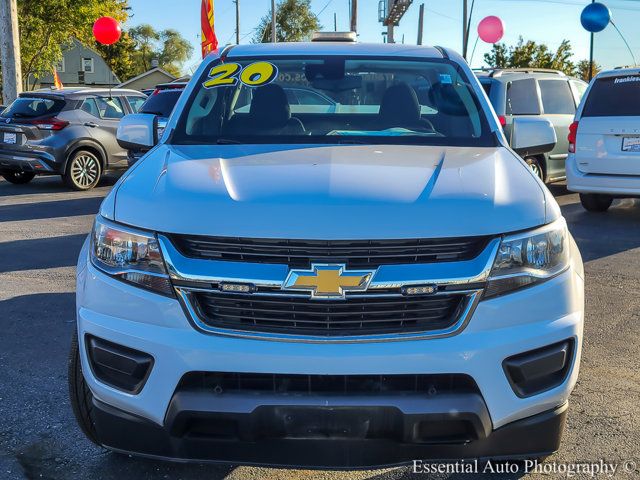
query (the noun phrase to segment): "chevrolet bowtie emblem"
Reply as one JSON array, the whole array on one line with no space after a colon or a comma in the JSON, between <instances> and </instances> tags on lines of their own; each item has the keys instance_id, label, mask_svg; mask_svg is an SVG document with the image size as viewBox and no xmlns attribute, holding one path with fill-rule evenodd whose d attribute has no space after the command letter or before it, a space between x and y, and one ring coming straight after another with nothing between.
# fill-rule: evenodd
<instances>
[{"instance_id":1,"label":"chevrolet bowtie emblem","mask_svg":"<svg viewBox=\"0 0 640 480\"><path fill-rule=\"evenodd\" d=\"M346 291L366 291L370 283L375 272L372 270L363 270L353 271L347 270L345 264L313 264L311 270L298 270L294 269L290 270L282 288L288 290L298 290L311 292L311 297L315 299L344 299Z\"/></svg>"}]
</instances>

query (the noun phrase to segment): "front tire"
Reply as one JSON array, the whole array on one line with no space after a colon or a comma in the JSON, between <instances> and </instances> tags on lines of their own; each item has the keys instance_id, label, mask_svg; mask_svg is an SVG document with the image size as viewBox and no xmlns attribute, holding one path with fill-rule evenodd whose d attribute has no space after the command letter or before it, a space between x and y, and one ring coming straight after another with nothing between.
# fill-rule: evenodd
<instances>
[{"instance_id":1,"label":"front tire","mask_svg":"<svg viewBox=\"0 0 640 480\"><path fill-rule=\"evenodd\" d=\"M66 185L73 190L82 191L90 190L96 186L101 178L102 170L101 162L96 155L91 152L84 150L80 150L72 155L69 160L63 178Z\"/></svg>"},{"instance_id":2,"label":"front tire","mask_svg":"<svg viewBox=\"0 0 640 480\"><path fill-rule=\"evenodd\" d=\"M93 396L84 379L82 372L77 334L74 331L68 362L68 384L70 401L74 415L81 430L90 441L96 445L100 445L97 438L95 424L92 418L93 404Z\"/></svg>"},{"instance_id":3,"label":"front tire","mask_svg":"<svg viewBox=\"0 0 640 480\"><path fill-rule=\"evenodd\" d=\"M27 172L8 172L2 174L2 177L9 182L13 184L27 184L35 177L35 173Z\"/></svg>"},{"instance_id":4,"label":"front tire","mask_svg":"<svg viewBox=\"0 0 640 480\"><path fill-rule=\"evenodd\" d=\"M592 212L604 212L608 210L612 203L613 199L610 195L598 194L580 194L580 200L582 205L587 211Z\"/></svg>"}]
</instances>

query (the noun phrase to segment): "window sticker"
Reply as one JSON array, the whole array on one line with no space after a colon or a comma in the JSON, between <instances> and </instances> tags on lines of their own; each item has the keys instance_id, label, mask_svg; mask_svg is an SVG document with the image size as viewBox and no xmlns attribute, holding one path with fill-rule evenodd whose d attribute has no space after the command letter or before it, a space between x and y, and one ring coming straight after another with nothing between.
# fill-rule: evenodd
<instances>
[{"instance_id":1,"label":"window sticker","mask_svg":"<svg viewBox=\"0 0 640 480\"><path fill-rule=\"evenodd\" d=\"M446 85L450 85L453 83L451 75L447 74L440 74L440 81L441 83Z\"/></svg>"},{"instance_id":2,"label":"window sticker","mask_svg":"<svg viewBox=\"0 0 640 480\"><path fill-rule=\"evenodd\" d=\"M636 76L629 76L625 77L619 77L615 78L614 83L615 84L622 84L629 83L640 82L640 77Z\"/></svg>"},{"instance_id":3,"label":"window sticker","mask_svg":"<svg viewBox=\"0 0 640 480\"><path fill-rule=\"evenodd\" d=\"M208 78L202 85L206 89L224 86L235 86L239 81L243 84L249 87L258 87L266 85L274 81L278 74L278 70L276 66L268 62L255 62L243 67L236 63L224 63L213 67L209 73Z\"/></svg>"}]
</instances>

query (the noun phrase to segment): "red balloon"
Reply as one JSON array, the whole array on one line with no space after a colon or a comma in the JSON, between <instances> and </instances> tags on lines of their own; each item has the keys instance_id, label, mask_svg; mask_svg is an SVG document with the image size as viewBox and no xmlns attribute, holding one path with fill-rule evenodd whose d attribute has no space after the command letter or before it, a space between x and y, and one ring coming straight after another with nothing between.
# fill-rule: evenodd
<instances>
[{"instance_id":1,"label":"red balloon","mask_svg":"<svg viewBox=\"0 0 640 480\"><path fill-rule=\"evenodd\" d=\"M93 26L93 33L96 40L98 42L105 45L110 45L115 43L120 39L122 32L120 25L117 20L107 15L96 20Z\"/></svg>"},{"instance_id":2,"label":"red balloon","mask_svg":"<svg viewBox=\"0 0 640 480\"><path fill-rule=\"evenodd\" d=\"M501 19L496 16L488 16L483 18L478 25L478 35L485 43L496 43L501 40L504 34L504 25Z\"/></svg>"}]
</instances>

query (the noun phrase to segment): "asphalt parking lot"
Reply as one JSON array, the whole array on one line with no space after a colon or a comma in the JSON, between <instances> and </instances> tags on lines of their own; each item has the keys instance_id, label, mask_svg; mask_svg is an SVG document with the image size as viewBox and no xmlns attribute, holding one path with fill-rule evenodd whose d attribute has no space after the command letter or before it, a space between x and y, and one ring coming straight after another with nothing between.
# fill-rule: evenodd
<instances>
[{"instance_id":1,"label":"asphalt parking lot","mask_svg":"<svg viewBox=\"0 0 640 480\"><path fill-rule=\"evenodd\" d=\"M309 472L221 466L172 464L131 458L102 451L89 444L76 426L67 397L66 369L68 348L74 325L74 279L76 258L101 201L116 179L110 175L93 191L82 193L68 191L57 178L40 178L25 186L14 186L0 179L0 479L38 478L43 479L202 479L289 479L312 478L335 479L398 479L415 477L407 468L370 472ZM587 301L584 349L579 383L572 396L567 426L561 450L546 461L561 463L606 461L620 466L615 478L639 478L640 470L631 468L640 463L640 297L637 292L640 275L640 200L617 201L607 214L588 214L581 208L577 196L569 193L561 184L552 187L585 259ZM561 478L555 475L530 474L525 478ZM472 478L458 475L435 477L421 475L414 478ZM510 474L501 478L520 478L520 474Z\"/></svg>"}]
</instances>

